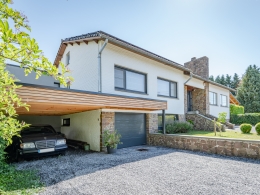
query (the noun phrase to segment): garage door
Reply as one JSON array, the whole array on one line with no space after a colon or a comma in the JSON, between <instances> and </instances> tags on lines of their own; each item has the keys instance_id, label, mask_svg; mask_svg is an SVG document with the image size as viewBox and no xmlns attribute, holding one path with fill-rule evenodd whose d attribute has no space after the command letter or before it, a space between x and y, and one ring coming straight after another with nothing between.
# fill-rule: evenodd
<instances>
[{"instance_id":1,"label":"garage door","mask_svg":"<svg viewBox=\"0 0 260 195\"><path fill-rule=\"evenodd\" d=\"M145 114L127 113L115 113L115 128L121 135L121 141L124 143L118 145L118 148L122 148L134 146L142 145L146 144L146 139L145 120Z\"/></svg>"}]
</instances>

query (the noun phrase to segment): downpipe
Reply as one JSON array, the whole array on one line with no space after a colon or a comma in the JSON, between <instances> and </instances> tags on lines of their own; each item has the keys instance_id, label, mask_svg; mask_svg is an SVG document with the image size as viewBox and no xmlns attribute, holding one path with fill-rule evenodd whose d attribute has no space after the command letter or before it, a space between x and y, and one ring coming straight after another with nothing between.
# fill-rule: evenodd
<instances>
[{"instance_id":1,"label":"downpipe","mask_svg":"<svg viewBox=\"0 0 260 195\"><path fill-rule=\"evenodd\" d=\"M101 93L102 91L102 75L101 56L102 52L106 46L108 42L108 39L106 39L104 43L98 53L98 70L99 68L98 72L99 70L98 81L98 92Z\"/></svg>"},{"instance_id":2,"label":"downpipe","mask_svg":"<svg viewBox=\"0 0 260 195\"><path fill-rule=\"evenodd\" d=\"M193 77L193 75L191 71L190 74L190 78L184 83L184 87Z\"/></svg>"}]
</instances>

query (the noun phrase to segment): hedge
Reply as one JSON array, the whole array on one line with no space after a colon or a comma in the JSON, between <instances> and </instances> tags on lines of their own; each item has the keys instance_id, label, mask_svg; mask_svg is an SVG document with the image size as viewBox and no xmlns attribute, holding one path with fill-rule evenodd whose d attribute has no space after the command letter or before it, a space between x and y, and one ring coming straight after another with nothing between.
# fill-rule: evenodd
<instances>
[{"instance_id":1,"label":"hedge","mask_svg":"<svg viewBox=\"0 0 260 195\"><path fill-rule=\"evenodd\" d=\"M255 125L260 122L260 113L248 113L244 114L240 114L234 115L234 114L230 116L230 122L234 124L239 125L245 123L252 124L250 125Z\"/></svg>"},{"instance_id":2,"label":"hedge","mask_svg":"<svg viewBox=\"0 0 260 195\"><path fill-rule=\"evenodd\" d=\"M230 112L231 116L233 114L244 114L244 107L243 106L233 105L235 104L230 104Z\"/></svg>"}]
</instances>

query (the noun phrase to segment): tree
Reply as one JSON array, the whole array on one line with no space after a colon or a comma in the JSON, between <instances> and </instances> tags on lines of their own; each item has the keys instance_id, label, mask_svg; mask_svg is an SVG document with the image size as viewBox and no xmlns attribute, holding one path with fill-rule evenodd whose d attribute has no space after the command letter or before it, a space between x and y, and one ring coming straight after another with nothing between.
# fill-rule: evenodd
<instances>
[{"instance_id":1,"label":"tree","mask_svg":"<svg viewBox=\"0 0 260 195\"><path fill-rule=\"evenodd\" d=\"M35 40L29 36L28 32L31 30L27 23L27 18L21 13L9 7L11 0L0 0L0 76L0 146L0 163L4 158L4 150L6 146L12 142L12 137L15 135L19 135L20 130L28 125L24 123L20 123L17 119L16 108L21 107L29 108L18 96L16 93L17 88L22 87L15 84L16 80L6 69L6 61L9 60L20 64L20 67L24 69L26 75L32 72L36 72L36 79L43 74L50 75L52 76L62 84L66 86L66 83L73 79L69 77L65 77L65 75L68 71L63 64L60 64L61 70L60 75L58 68L51 63L43 54Z\"/></svg>"},{"instance_id":2,"label":"tree","mask_svg":"<svg viewBox=\"0 0 260 195\"><path fill-rule=\"evenodd\" d=\"M260 69L255 65L250 65L247 69L238 88L237 89L237 98L242 105L244 106L245 112L250 113L256 112L260 112Z\"/></svg>"},{"instance_id":3,"label":"tree","mask_svg":"<svg viewBox=\"0 0 260 195\"><path fill-rule=\"evenodd\" d=\"M238 75L239 74L235 73L232 80L231 86L233 89L237 89L241 80Z\"/></svg>"},{"instance_id":4,"label":"tree","mask_svg":"<svg viewBox=\"0 0 260 195\"><path fill-rule=\"evenodd\" d=\"M226 73L225 84L227 87L231 87L232 82L231 77L228 73L227 75Z\"/></svg>"},{"instance_id":5,"label":"tree","mask_svg":"<svg viewBox=\"0 0 260 195\"><path fill-rule=\"evenodd\" d=\"M215 80L216 83L220 83L221 81L220 76L218 75Z\"/></svg>"},{"instance_id":6,"label":"tree","mask_svg":"<svg viewBox=\"0 0 260 195\"><path fill-rule=\"evenodd\" d=\"M220 80L220 84L225 85L226 87L226 83L225 76L223 75L221 75Z\"/></svg>"},{"instance_id":7,"label":"tree","mask_svg":"<svg viewBox=\"0 0 260 195\"><path fill-rule=\"evenodd\" d=\"M214 76L212 74L209 78L209 80L214 81Z\"/></svg>"}]
</instances>

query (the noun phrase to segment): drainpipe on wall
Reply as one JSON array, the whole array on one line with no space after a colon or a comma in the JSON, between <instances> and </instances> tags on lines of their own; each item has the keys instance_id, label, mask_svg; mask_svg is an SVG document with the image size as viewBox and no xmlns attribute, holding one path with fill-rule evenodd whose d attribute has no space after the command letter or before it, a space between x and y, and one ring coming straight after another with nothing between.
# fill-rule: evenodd
<instances>
[{"instance_id":1,"label":"drainpipe on wall","mask_svg":"<svg viewBox=\"0 0 260 195\"><path fill-rule=\"evenodd\" d=\"M107 44L108 43L108 39L106 39L104 43L98 53L98 67L99 71L98 80L98 92L100 92L101 94L102 90L102 77L101 73L102 75L101 62L101 56L102 52Z\"/></svg>"},{"instance_id":2,"label":"drainpipe on wall","mask_svg":"<svg viewBox=\"0 0 260 195\"><path fill-rule=\"evenodd\" d=\"M193 75L191 71L190 73L190 78L183 84L185 85L193 78L192 75Z\"/></svg>"}]
</instances>

